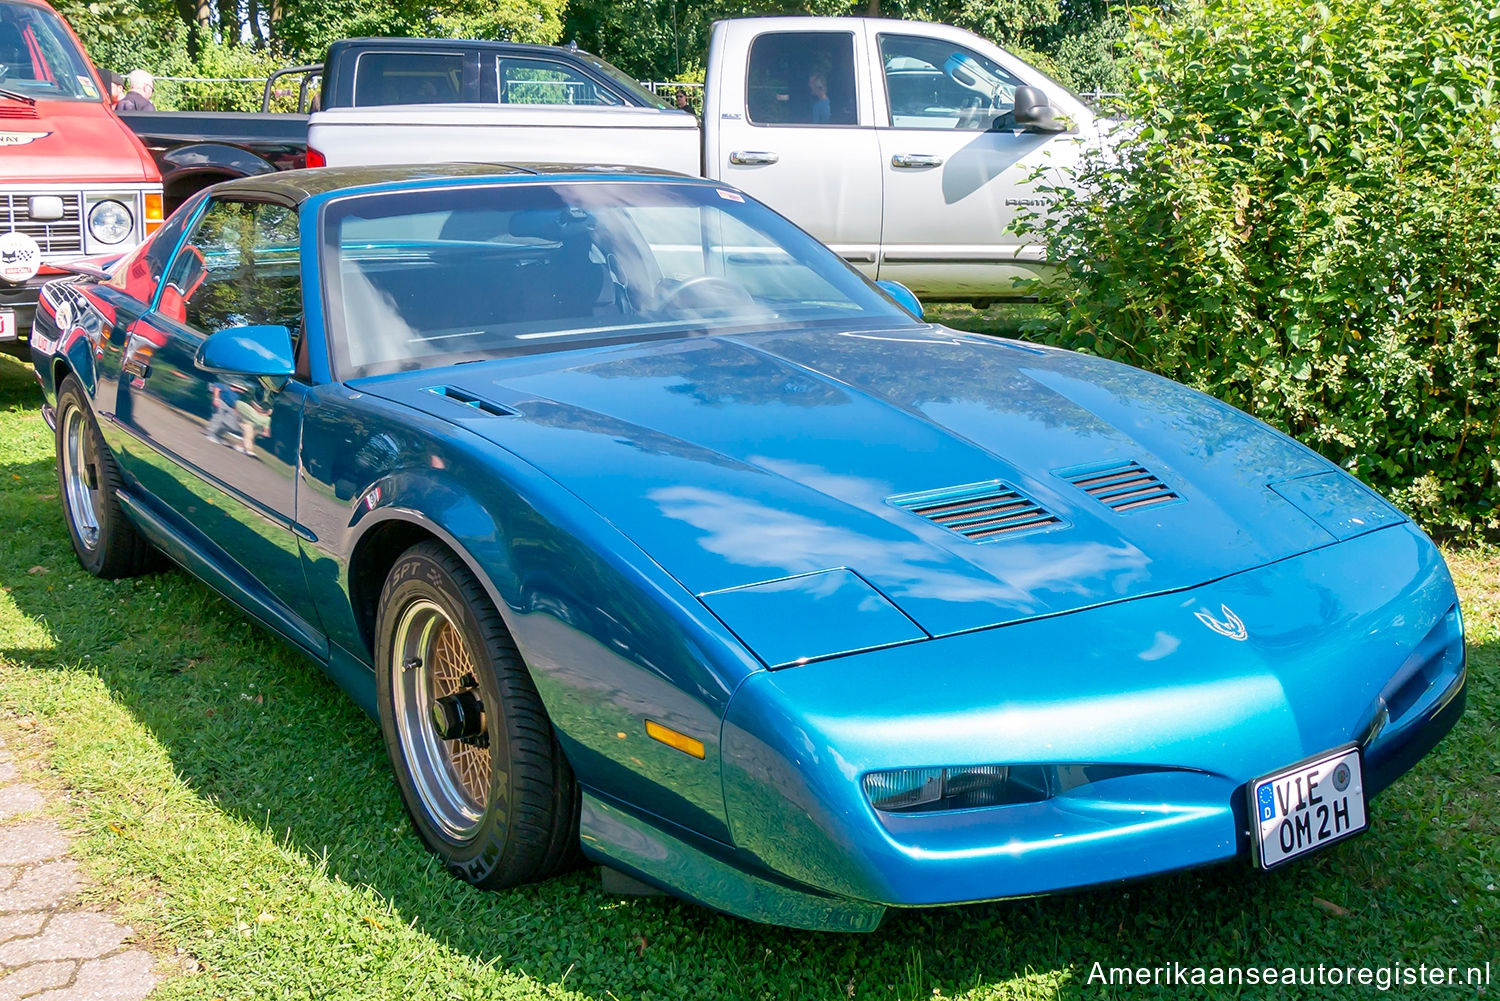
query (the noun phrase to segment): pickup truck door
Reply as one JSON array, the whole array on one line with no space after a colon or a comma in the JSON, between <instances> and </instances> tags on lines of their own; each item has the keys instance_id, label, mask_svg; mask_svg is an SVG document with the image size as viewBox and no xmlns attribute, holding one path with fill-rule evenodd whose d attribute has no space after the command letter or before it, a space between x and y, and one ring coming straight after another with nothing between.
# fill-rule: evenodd
<instances>
[{"instance_id":1,"label":"pickup truck door","mask_svg":"<svg viewBox=\"0 0 1500 1001\"><path fill-rule=\"evenodd\" d=\"M285 635L316 654L327 650L310 606L298 540L293 531L302 406L308 386L297 378L276 389L254 380L205 372L194 364L198 346L214 331L238 324L283 324L295 332L301 329L298 218L295 208L266 202L211 199L177 252L156 295L155 305L131 327L123 351L114 419L124 433L121 460L125 472L208 560L250 592L272 615Z\"/></svg>"},{"instance_id":2,"label":"pickup truck door","mask_svg":"<svg viewBox=\"0 0 1500 1001\"><path fill-rule=\"evenodd\" d=\"M1013 231L1018 213L1044 208L1051 200L1037 188L1061 178L1057 168L1076 158L1077 136L1036 134L1019 130L1010 116L1015 88L1022 83L1042 89L1060 113L1078 114L1082 110L1048 81L1021 79L1001 62L1002 53L976 51L982 41L959 31L930 25L912 25L910 31L890 23L867 25L870 50L877 55L878 140L884 176L882 254L877 277L904 282L921 296L1005 297L1016 278L1034 277L1044 257L1040 238Z\"/></svg>"},{"instance_id":3,"label":"pickup truck door","mask_svg":"<svg viewBox=\"0 0 1500 1001\"><path fill-rule=\"evenodd\" d=\"M881 162L874 128L872 84L864 34L848 29L809 30L796 19L774 19L760 32L731 31L732 21L715 25L704 123L706 171L710 176L741 188L783 214L873 278L881 235Z\"/></svg>"}]
</instances>

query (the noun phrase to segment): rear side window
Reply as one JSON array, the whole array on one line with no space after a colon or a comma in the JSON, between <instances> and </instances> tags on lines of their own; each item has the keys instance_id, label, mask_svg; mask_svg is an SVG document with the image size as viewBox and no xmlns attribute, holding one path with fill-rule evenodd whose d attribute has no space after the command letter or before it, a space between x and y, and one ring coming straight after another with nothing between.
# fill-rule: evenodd
<instances>
[{"instance_id":1,"label":"rear side window","mask_svg":"<svg viewBox=\"0 0 1500 1001\"><path fill-rule=\"evenodd\" d=\"M854 38L850 32L770 32L757 37L751 47L747 75L747 110L750 121L758 125L857 125L857 107L854 62Z\"/></svg>"},{"instance_id":2,"label":"rear side window","mask_svg":"<svg viewBox=\"0 0 1500 1001\"><path fill-rule=\"evenodd\" d=\"M142 303L151 303L184 230L195 215L202 200L201 196L189 201L171 215L167 222L151 239L125 258L113 272L108 284L125 292Z\"/></svg>"},{"instance_id":3,"label":"rear side window","mask_svg":"<svg viewBox=\"0 0 1500 1001\"><path fill-rule=\"evenodd\" d=\"M543 105L581 105L585 106L614 105L622 103L618 97L598 86L597 82L575 69L555 60L501 56L497 61L498 93L500 103Z\"/></svg>"},{"instance_id":4,"label":"rear side window","mask_svg":"<svg viewBox=\"0 0 1500 1001\"><path fill-rule=\"evenodd\" d=\"M354 106L378 106L435 103L458 103L463 101L465 55L460 52L372 52L360 52L356 62Z\"/></svg>"}]
</instances>

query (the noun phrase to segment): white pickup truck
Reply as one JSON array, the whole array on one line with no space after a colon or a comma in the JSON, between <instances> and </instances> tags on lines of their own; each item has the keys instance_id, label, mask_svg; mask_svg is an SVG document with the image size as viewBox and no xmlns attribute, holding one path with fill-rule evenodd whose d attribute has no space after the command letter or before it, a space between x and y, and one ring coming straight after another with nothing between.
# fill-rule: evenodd
<instances>
[{"instance_id":1,"label":"white pickup truck","mask_svg":"<svg viewBox=\"0 0 1500 1001\"><path fill-rule=\"evenodd\" d=\"M1017 295L1015 279L1045 276L1044 248L1013 231L1017 212L1048 205L1037 185L1061 181L1084 145L1099 139L1099 124L1088 107L1064 87L1001 48L953 26L909 21L851 18L777 17L716 22L711 37L702 126L687 112L614 103L562 59L499 57L478 72L496 74L497 104L424 104L339 108L310 116L308 161L339 165L479 161L615 164L661 168L723 180L773 206L873 278L900 281L925 299L983 301Z\"/></svg>"}]
</instances>

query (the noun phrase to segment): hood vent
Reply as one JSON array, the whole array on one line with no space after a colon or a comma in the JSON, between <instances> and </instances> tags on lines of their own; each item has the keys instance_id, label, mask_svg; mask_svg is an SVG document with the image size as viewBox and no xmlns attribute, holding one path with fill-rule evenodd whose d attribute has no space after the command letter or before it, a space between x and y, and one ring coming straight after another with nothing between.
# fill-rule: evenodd
<instances>
[{"instance_id":1,"label":"hood vent","mask_svg":"<svg viewBox=\"0 0 1500 1001\"><path fill-rule=\"evenodd\" d=\"M468 392L449 386L430 387L427 391L433 394L469 407L478 412L494 416L517 416L517 411L483 399Z\"/></svg>"},{"instance_id":2,"label":"hood vent","mask_svg":"<svg viewBox=\"0 0 1500 1001\"><path fill-rule=\"evenodd\" d=\"M1113 466L1058 474L1112 510L1122 512L1181 501L1181 496L1166 485L1154 474L1138 463L1128 462Z\"/></svg>"},{"instance_id":3,"label":"hood vent","mask_svg":"<svg viewBox=\"0 0 1500 1001\"><path fill-rule=\"evenodd\" d=\"M39 117L33 105L23 104L17 104L0 104L0 119L23 119L34 120Z\"/></svg>"},{"instance_id":4,"label":"hood vent","mask_svg":"<svg viewBox=\"0 0 1500 1001\"><path fill-rule=\"evenodd\" d=\"M987 482L889 498L889 503L913 513L975 542L1061 525L1060 519L1010 486L998 481Z\"/></svg>"}]
</instances>

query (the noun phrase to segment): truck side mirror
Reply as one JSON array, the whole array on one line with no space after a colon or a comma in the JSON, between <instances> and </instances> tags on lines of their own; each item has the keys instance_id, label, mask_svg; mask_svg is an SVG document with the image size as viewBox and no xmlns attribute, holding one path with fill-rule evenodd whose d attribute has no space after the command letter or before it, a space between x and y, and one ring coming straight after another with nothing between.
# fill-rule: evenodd
<instances>
[{"instance_id":1,"label":"truck side mirror","mask_svg":"<svg viewBox=\"0 0 1500 1001\"><path fill-rule=\"evenodd\" d=\"M1012 116L1017 126L1031 132L1044 133L1059 133L1067 130L1067 125L1057 119L1044 94L1038 89L1026 86L1019 86L1014 92Z\"/></svg>"}]
</instances>

